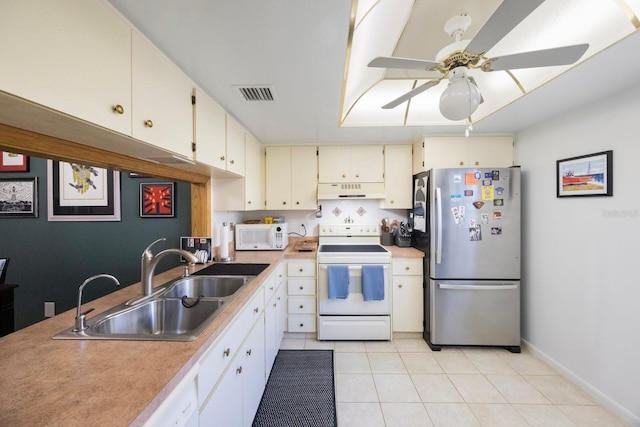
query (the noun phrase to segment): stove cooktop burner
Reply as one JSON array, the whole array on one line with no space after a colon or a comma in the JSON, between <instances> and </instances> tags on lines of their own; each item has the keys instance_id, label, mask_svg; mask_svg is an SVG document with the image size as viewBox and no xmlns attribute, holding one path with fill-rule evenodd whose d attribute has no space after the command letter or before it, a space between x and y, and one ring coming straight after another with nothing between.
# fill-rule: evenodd
<instances>
[{"instance_id":1,"label":"stove cooktop burner","mask_svg":"<svg viewBox=\"0 0 640 427\"><path fill-rule=\"evenodd\" d=\"M344 244L340 245L328 244L323 244L319 247L318 251L322 253L384 253L388 252L385 248L379 245L373 244Z\"/></svg>"}]
</instances>

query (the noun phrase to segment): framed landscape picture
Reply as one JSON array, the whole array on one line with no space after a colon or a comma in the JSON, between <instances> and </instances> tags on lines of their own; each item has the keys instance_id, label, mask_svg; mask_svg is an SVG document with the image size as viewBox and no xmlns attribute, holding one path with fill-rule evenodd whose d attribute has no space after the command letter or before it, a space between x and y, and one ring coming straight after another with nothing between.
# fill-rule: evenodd
<instances>
[{"instance_id":1,"label":"framed landscape picture","mask_svg":"<svg viewBox=\"0 0 640 427\"><path fill-rule=\"evenodd\" d=\"M86 164L66 162L48 160L48 221L120 221L121 216L120 197L120 187L119 172L91 166Z\"/></svg>"},{"instance_id":2,"label":"framed landscape picture","mask_svg":"<svg viewBox=\"0 0 640 427\"><path fill-rule=\"evenodd\" d=\"M556 162L557 188L557 197L594 196L612 196L613 192L613 152L610 150L602 152L559 160Z\"/></svg>"},{"instance_id":3,"label":"framed landscape picture","mask_svg":"<svg viewBox=\"0 0 640 427\"><path fill-rule=\"evenodd\" d=\"M38 217L38 177L29 177L27 178L4 178L0 179L0 218L6 218L29 217Z\"/></svg>"},{"instance_id":4,"label":"framed landscape picture","mask_svg":"<svg viewBox=\"0 0 640 427\"><path fill-rule=\"evenodd\" d=\"M140 184L140 217L174 217L175 197L175 186L173 182L145 182Z\"/></svg>"}]
</instances>

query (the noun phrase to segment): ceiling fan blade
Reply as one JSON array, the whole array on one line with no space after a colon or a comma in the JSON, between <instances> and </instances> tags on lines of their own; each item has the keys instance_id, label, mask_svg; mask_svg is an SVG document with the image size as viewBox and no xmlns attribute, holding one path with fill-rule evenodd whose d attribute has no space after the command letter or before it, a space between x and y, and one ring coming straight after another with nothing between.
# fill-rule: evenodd
<instances>
[{"instance_id":1,"label":"ceiling fan blade","mask_svg":"<svg viewBox=\"0 0 640 427\"><path fill-rule=\"evenodd\" d=\"M478 54L484 54L489 50L539 6L545 1L543 0L503 0L497 9L482 27L467 46L465 50Z\"/></svg>"},{"instance_id":2,"label":"ceiling fan blade","mask_svg":"<svg viewBox=\"0 0 640 427\"><path fill-rule=\"evenodd\" d=\"M483 71L495 71L542 67L572 64L581 58L588 48L589 44L580 44L569 46L533 51L493 58L487 61L487 67L482 66Z\"/></svg>"},{"instance_id":3,"label":"ceiling fan blade","mask_svg":"<svg viewBox=\"0 0 640 427\"><path fill-rule=\"evenodd\" d=\"M438 84L441 79L430 81L413 89L396 99L382 106L383 109L392 109L396 107L404 102L434 86Z\"/></svg>"},{"instance_id":4,"label":"ceiling fan blade","mask_svg":"<svg viewBox=\"0 0 640 427\"><path fill-rule=\"evenodd\" d=\"M406 58L386 57L377 57L368 64L368 67L384 68L403 69L425 70L429 70L439 65L439 62Z\"/></svg>"}]
</instances>

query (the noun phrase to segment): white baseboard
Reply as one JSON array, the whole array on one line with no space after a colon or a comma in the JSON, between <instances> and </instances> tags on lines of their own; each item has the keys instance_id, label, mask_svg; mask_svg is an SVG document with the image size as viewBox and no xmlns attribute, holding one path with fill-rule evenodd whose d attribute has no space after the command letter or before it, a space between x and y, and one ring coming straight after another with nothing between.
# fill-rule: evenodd
<instances>
[{"instance_id":1,"label":"white baseboard","mask_svg":"<svg viewBox=\"0 0 640 427\"><path fill-rule=\"evenodd\" d=\"M602 405L633 427L640 427L640 417L634 414L586 381L533 345L522 338L522 344L528 351L548 364L567 378Z\"/></svg>"}]
</instances>

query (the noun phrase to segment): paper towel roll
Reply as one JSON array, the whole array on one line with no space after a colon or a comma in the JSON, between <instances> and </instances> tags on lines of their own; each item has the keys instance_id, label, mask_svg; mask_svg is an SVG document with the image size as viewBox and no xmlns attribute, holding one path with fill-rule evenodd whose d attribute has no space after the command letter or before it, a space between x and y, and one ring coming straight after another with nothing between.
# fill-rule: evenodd
<instances>
[{"instance_id":1,"label":"paper towel roll","mask_svg":"<svg viewBox=\"0 0 640 427\"><path fill-rule=\"evenodd\" d=\"M229 257L229 225L225 222L220 230L220 259L224 259Z\"/></svg>"}]
</instances>

